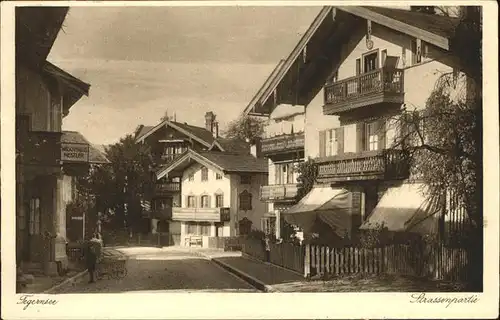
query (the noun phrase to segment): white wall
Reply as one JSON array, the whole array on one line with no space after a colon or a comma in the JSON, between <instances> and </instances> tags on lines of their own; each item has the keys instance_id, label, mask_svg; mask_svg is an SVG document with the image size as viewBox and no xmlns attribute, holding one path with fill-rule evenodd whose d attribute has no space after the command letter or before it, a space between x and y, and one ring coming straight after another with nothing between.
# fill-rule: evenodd
<instances>
[{"instance_id":1,"label":"white wall","mask_svg":"<svg viewBox=\"0 0 500 320\"><path fill-rule=\"evenodd\" d=\"M228 207L230 203L229 201L230 197L230 179L229 175L224 175L221 180L216 180L216 173L217 172L208 167L208 181L201 181L201 170L202 166L199 164L195 164L184 171L182 178L182 186L181 190L182 200L182 207L187 207L186 196L192 195L198 197L202 195L206 195L210 197L210 206L215 208L215 193L223 193L224 207ZM192 172L194 175L194 180L189 182L189 177Z\"/></svg>"},{"instance_id":2,"label":"white wall","mask_svg":"<svg viewBox=\"0 0 500 320\"><path fill-rule=\"evenodd\" d=\"M244 185L240 183L240 178L238 174L231 174L231 202L230 206L231 210L231 235L234 235L234 223L240 221L245 217L252 222L252 228L261 230L261 219L267 211L267 204L260 201L260 187L267 184L268 175L262 174L256 174L252 176L251 185ZM246 190L252 194L252 209L247 211L239 210L239 195L242 191Z\"/></svg>"},{"instance_id":3,"label":"white wall","mask_svg":"<svg viewBox=\"0 0 500 320\"><path fill-rule=\"evenodd\" d=\"M411 42L412 38L376 24L372 23L372 33L373 49L387 50L387 56L399 56L398 68L404 68L405 102L410 110L414 105L419 109L423 108L428 97L434 88L436 81L441 74L452 71L454 63L450 56L441 50L431 45L427 45L428 51L427 58L423 58L423 62L411 67L412 54L411 49ZM339 127L340 123L337 116L323 115L324 93L323 88L306 108L305 141L305 156L314 158L319 156L319 131ZM356 75L356 59L361 58L362 54L371 51L366 48L365 28L352 33L351 41L342 47L342 62L338 71L338 80L342 80ZM344 152L355 152L356 146L356 130L355 125L350 125L344 128ZM386 141L392 141L395 136L395 131L393 130L387 133ZM403 62L403 47L406 58ZM379 58L379 67L381 63Z\"/></svg>"}]
</instances>

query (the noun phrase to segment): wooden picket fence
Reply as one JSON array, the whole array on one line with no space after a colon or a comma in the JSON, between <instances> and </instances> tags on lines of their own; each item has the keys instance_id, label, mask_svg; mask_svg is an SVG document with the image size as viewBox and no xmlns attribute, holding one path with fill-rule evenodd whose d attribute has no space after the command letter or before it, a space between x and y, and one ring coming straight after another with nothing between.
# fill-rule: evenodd
<instances>
[{"instance_id":1,"label":"wooden picket fence","mask_svg":"<svg viewBox=\"0 0 500 320\"><path fill-rule=\"evenodd\" d=\"M467 253L465 249L455 248L448 248L441 244L437 245L429 245L418 247L398 244L377 248L357 248L353 247L337 248L330 248L323 246L305 245L304 276L308 277L313 275L330 274L338 275L347 274L378 274L385 273L454 281L466 281L468 277L467 272Z\"/></svg>"},{"instance_id":2,"label":"wooden picket fence","mask_svg":"<svg viewBox=\"0 0 500 320\"><path fill-rule=\"evenodd\" d=\"M304 252L305 248L302 246L289 243L282 243L274 244L274 243L270 245L270 262L288 269L296 271L302 273L304 269L304 260L305 256Z\"/></svg>"}]
</instances>

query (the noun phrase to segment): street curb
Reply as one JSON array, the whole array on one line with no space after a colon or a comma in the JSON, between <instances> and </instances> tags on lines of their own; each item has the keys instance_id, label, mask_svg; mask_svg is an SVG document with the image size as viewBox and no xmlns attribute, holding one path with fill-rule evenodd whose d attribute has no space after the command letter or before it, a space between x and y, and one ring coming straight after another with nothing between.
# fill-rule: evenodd
<instances>
[{"instance_id":1,"label":"street curb","mask_svg":"<svg viewBox=\"0 0 500 320\"><path fill-rule=\"evenodd\" d=\"M256 288L261 291L270 293L273 292L279 292L271 286L266 284L261 281L234 267L217 259L200 252L197 253L208 259L224 269L229 272L237 276Z\"/></svg>"},{"instance_id":2,"label":"street curb","mask_svg":"<svg viewBox=\"0 0 500 320\"><path fill-rule=\"evenodd\" d=\"M273 264L271 265L276 267L295 274L300 276L303 277L303 274L298 272L294 270L288 269L286 268L273 263L270 264ZM249 259L262 263L263 261L256 258L252 256L242 252L242 256Z\"/></svg>"},{"instance_id":3,"label":"street curb","mask_svg":"<svg viewBox=\"0 0 500 320\"><path fill-rule=\"evenodd\" d=\"M51 293L56 290L68 284L76 281L83 277L87 272L87 270L84 270L71 277L56 285L42 292L42 293L47 294Z\"/></svg>"}]
</instances>

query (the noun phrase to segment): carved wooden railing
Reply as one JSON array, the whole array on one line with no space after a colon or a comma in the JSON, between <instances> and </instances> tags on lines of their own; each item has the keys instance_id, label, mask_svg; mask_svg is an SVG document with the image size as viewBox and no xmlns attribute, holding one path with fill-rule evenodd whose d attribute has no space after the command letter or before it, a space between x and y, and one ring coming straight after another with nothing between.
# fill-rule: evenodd
<instances>
[{"instance_id":1,"label":"carved wooden railing","mask_svg":"<svg viewBox=\"0 0 500 320\"><path fill-rule=\"evenodd\" d=\"M218 222L229 221L230 215L230 210L228 207L218 208L185 208L173 207L172 210L172 219L179 221L197 221Z\"/></svg>"},{"instance_id":2,"label":"carved wooden railing","mask_svg":"<svg viewBox=\"0 0 500 320\"><path fill-rule=\"evenodd\" d=\"M175 192L179 192L180 190L180 182L166 182L168 183L163 183L155 184L155 193L158 194Z\"/></svg>"},{"instance_id":3,"label":"carved wooden railing","mask_svg":"<svg viewBox=\"0 0 500 320\"><path fill-rule=\"evenodd\" d=\"M261 144L261 150L263 154L271 154L277 152L281 152L291 150L304 149L305 137L304 132L299 132L297 133L289 134L285 134L268 138L262 139Z\"/></svg>"},{"instance_id":4,"label":"carved wooden railing","mask_svg":"<svg viewBox=\"0 0 500 320\"><path fill-rule=\"evenodd\" d=\"M404 93L404 72L400 69L393 69L381 68L373 71L325 85L324 89L324 100L325 104L335 104L347 102L351 100L370 95L384 92L387 93Z\"/></svg>"},{"instance_id":5,"label":"carved wooden railing","mask_svg":"<svg viewBox=\"0 0 500 320\"><path fill-rule=\"evenodd\" d=\"M327 179L339 180L344 180L384 179L393 179L404 178L408 176L408 171L407 158L404 152L397 150L379 150L357 153L351 153L317 160L318 164L318 180Z\"/></svg>"},{"instance_id":6,"label":"carved wooden railing","mask_svg":"<svg viewBox=\"0 0 500 320\"><path fill-rule=\"evenodd\" d=\"M296 198L297 192L297 184L284 184L282 185L274 185L262 186L260 190L260 197L262 201L281 200L292 200Z\"/></svg>"}]
</instances>

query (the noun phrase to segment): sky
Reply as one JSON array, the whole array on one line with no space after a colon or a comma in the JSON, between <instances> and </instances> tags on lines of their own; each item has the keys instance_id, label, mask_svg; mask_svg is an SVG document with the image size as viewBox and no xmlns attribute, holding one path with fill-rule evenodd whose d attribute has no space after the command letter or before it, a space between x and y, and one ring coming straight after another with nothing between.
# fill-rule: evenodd
<instances>
[{"instance_id":1,"label":"sky","mask_svg":"<svg viewBox=\"0 0 500 320\"><path fill-rule=\"evenodd\" d=\"M214 111L223 131L228 122L237 118L274 68L280 59L286 58L322 7L232 7L72 7L69 12L48 58L53 63L91 85L89 97L84 97L71 108L70 113L63 121L63 129L79 131L93 144L108 144L117 142L119 138L133 132L138 125L156 125L167 110L170 115L175 114L177 121L203 126L205 112Z\"/></svg>"}]
</instances>

